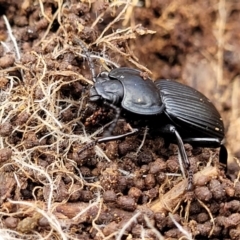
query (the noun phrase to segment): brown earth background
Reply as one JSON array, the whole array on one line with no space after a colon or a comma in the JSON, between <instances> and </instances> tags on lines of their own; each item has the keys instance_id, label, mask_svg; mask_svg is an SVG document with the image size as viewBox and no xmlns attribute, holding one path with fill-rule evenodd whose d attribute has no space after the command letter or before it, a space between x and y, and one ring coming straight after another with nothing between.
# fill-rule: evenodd
<instances>
[{"instance_id":1,"label":"brown earth background","mask_svg":"<svg viewBox=\"0 0 240 240\"><path fill-rule=\"evenodd\" d=\"M0 239L135 239L240 239L240 184L239 179L240 133L240 2L235 0L197 0L154 0L150 1L126 0L78 0L35 0L0 0L0 146ZM126 66L139 69L153 79L166 78L175 79L204 93L215 105L224 119L226 136L226 145L229 152L228 165L228 175L218 161L219 149L194 148L186 143L186 150L194 171L194 191L185 192L187 180L183 178L179 167L177 146L173 144L167 146L161 136L144 135L144 129L138 134L123 139L100 144L80 154L77 153L85 144L101 133L101 127L115 117L111 109L88 101L88 89L93 84L85 54L80 45L75 42L76 37L85 43L94 62L96 72L107 71L117 66ZM119 134L129 131L129 126L126 121L119 121L114 133Z\"/></svg>"}]
</instances>

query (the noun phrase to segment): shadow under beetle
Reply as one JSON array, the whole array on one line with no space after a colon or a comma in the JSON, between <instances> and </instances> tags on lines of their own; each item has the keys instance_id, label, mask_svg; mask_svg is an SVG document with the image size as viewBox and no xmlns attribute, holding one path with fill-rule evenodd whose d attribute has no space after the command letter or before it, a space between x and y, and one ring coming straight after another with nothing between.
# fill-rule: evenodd
<instances>
[{"instance_id":1,"label":"shadow under beetle","mask_svg":"<svg viewBox=\"0 0 240 240\"><path fill-rule=\"evenodd\" d=\"M95 145L96 143L113 140L135 133L138 129L133 129L131 133L115 136L110 136L119 118L121 110L123 110L153 120L148 127L156 129L169 139L170 142L177 143L180 155L183 161L188 174L188 190L192 188L192 180L193 174L191 170L190 163L184 147L184 143L188 143L194 146L201 147L210 147L215 148L220 147L220 161L226 163L227 159L227 150L223 144L224 134L224 126L223 121L218 111L208 98L196 90L190 87L172 80L164 79L153 81L149 78L145 79L141 76L141 71L132 68L122 67L113 69L109 72L103 72L96 76L93 63L90 55L83 43L79 40L74 40L80 45L86 56L90 67L94 83L90 90L90 101L101 101L106 105L115 109L116 113L115 118L103 137L91 143L81 150L79 153L83 151L87 148Z\"/></svg>"}]
</instances>

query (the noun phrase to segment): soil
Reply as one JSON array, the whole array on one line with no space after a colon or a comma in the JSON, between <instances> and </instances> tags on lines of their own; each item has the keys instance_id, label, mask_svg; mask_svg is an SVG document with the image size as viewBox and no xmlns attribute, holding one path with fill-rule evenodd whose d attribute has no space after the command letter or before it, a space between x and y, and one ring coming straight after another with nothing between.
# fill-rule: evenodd
<instances>
[{"instance_id":1,"label":"soil","mask_svg":"<svg viewBox=\"0 0 240 240\"><path fill-rule=\"evenodd\" d=\"M238 1L149 0L142 1L72 0L66 1L54 0L24 0L20 1L0 0L0 102L0 134L1 138L0 161L0 196L1 210L0 235L2 239L136 239L239 239L240 231L240 184L239 180L240 136L240 64L240 5ZM94 84L87 59L90 55L93 62L95 72L109 71L115 67L122 66L132 67L140 70L144 76L154 79L164 78L176 80L199 90L211 100L222 115L225 124L226 146L228 150L228 173L225 166L219 163L219 149L205 148L195 148L185 143L185 148L194 173L192 190L186 192L187 180L183 175L178 160L178 147L174 144L168 144L161 134L155 134L141 126L139 133L118 140L99 143L95 147L92 141L101 135L115 115L114 110L102 104L89 102L89 88ZM114 135L127 133L131 130L132 120L127 116L121 118L114 130Z\"/></svg>"}]
</instances>

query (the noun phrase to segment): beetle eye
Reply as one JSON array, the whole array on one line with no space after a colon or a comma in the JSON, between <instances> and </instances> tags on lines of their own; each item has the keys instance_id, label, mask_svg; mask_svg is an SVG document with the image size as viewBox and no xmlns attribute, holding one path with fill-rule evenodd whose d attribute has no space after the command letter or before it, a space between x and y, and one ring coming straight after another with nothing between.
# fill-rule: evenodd
<instances>
[{"instance_id":1,"label":"beetle eye","mask_svg":"<svg viewBox=\"0 0 240 240\"><path fill-rule=\"evenodd\" d=\"M110 80L109 77L109 73L107 72L102 72L97 76L96 81L98 83L102 83Z\"/></svg>"},{"instance_id":2,"label":"beetle eye","mask_svg":"<svg viewBox=\"0 0 240 240\"><path fill-rule=\"evenodd\" d=\"M99 76L104 78L108 78L109 73L107 72L101 72L99 75Z\"/></svg>"},{"instance_id":3,"label":"beetle eye","mask_svg":"<svg viewBox=\"0 0 240 240\"><path fill-rule=\"evenodd\" d=\"M95 101L101 100L103 98L99 95L93 95L89 97L90 101L94 102Z\"/></svg>"}]
</instances>

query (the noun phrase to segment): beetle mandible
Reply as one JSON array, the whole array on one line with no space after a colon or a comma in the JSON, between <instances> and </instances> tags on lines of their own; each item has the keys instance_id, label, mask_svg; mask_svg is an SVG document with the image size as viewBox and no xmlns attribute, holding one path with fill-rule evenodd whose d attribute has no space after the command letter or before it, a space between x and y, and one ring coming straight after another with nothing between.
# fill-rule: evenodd
<instances>
[{"instance_id":1,"label":"beetle mandible","mask_svg":"<svg viewBox=\"0 0 240 240\"><path fill-rule=\"evenodd\" d=\"M108 72L102 72L96 76L93 63L90 55L83 43L79 40L74 40L80 45L86 56L91 70L94 83L90 90L90 101L101 101L106 105L115 109L116 113L115 118L103 137L91 144L92 146L98 142L107 141L117 139L132 134L138 130L134 128L133 132L117 136L110 136L120 116L121 109L134 114L151 118L155 120L154 128L156 128L162 133L167 136L175 136L170 138L171 142L177 143L180 155L188 172L188 189L192 189L192 180L193 174L191 170L190 163L184 147L184 143L188 143L194 146L203 147L210 147L215 148L220 147L220 156L225 163L227 160L227 150L223 144L224 134L224 126L222 118L214 105L208 98L198 91L188 86L172 80L164 79L153 81L149 78L143 78L140 71L136 69L125 67L116 68Z\"/></svg>"}]
</instances>

